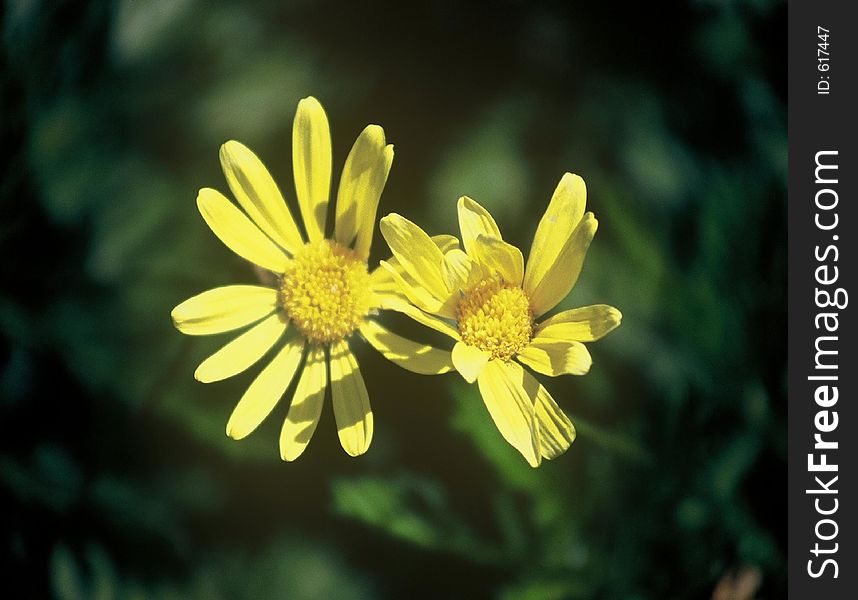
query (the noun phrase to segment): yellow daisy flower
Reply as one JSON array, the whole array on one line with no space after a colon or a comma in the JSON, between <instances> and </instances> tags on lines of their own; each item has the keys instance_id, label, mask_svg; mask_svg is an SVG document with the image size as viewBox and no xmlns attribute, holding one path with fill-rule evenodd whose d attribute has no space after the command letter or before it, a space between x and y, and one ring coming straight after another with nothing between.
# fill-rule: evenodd
<instances>
[{"instance_id":1,"label":"yellow daisy flower","mask_svg":"<svg viewBox=\"0 0 858 600\"><path fill-rule=\"evenodd\" d=\"M457 204L463 251L455 238L431 238L420 228L395 212L381 219L381 231L393 253L393 259L382 262L390 284L402 291L400 296L387 295L383 306L400 312L456 340L450 356L456 369L468 383L477 383L485 405L503 437L535 467L567 450L575 438L575 428L548 392L522 365L548 376L587 374L592 360L583 342L596 341L621 324L621 313L608 305L594 305L561 312L545 320L539 320L570 292L580 273L585 256L598 224L592 212L585 212L586 188L582 178L567 172L562 178L537 229L526 266L521 250L505 242L494 219L482 206L465 196Z\"/></svg>"},{"instance_id":2,"label":"yellow daisy flower","mask_svg":"<svg viewBox=\"0 0 858 600\"><path fill-rule=\"evenodd\" d=\"M452 370L449 354L395 335L372 319L391 291L384 278L370 273L367 265L378 204L395 154L381 127L369 124L360 134L346 160L338 188L333 236L326 237L332 156L329 126L323 107L314 97L299 101L293 127L293 168L296 194L306 233L303 237L274 180L257 156L237 141L229 141L219 150L222 169L241 210L217 190L201 188L196 202L204 220L220 240L235 253L276 276L276 286L231 285L206 291L179 304L172 312L173 323L183 334L210 335L250 327L199 365L194 378L205 383L222 380L245 371L278 345L277 353L252 382L233 411L226 428L227 435L238 440L248 435L268 416L299 372L297 386L280 435L280 454L284 460L294 460L304 451L317 425L329 380L339 439L344 450L354 457L367 451L373 435L373 418L366 386L348 342L358 333L387 358L413 372L435 374Z\"/></svg>"}]
</instances>

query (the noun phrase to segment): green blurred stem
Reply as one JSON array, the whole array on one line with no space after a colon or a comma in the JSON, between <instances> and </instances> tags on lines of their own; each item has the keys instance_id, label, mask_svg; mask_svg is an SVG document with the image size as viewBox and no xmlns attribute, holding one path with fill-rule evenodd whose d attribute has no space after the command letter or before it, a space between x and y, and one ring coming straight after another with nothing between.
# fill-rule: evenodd
<instances>
[{"instance_id":1,"label":"green blurred stem","mask_svg":"<svg viewBox=\"0 0 858 600\"><path fill-rule=\"evenodd\" d=\"M625 435L611 432L582 418L570 415L579 437L583 437L604 448L611 451L624 458L636 463L649 466L653 461L651 454L635 440Z\"/></svg>"}]
</instances>

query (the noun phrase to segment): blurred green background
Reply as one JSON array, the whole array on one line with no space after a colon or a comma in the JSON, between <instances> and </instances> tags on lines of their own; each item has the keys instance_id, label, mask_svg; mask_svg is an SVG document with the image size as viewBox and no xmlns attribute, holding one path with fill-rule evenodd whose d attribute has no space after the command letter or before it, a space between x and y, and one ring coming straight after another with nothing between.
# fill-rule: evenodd
<instances>
[{"instance_id":1,"label":"blurred green background","mask_svg":"<svg viewBox=\"0 0 858 600\"><path fill-rule=\"evenodd\" d=\"M0 204L0 512L4 590L21 590L19 597L111 598L707 598L732 568L750 567L763 576L757 598L784 598L786 582L786 118L785 4L766 0L696 0L688 3L530 2L209 2L181 0L64 3L17 0L3 3L0 72L3 153ZM228 416L256 369L220 384L200 385L191 377L196 364L230 337L182 337L171 325L169 309L192 294L222 284L255 281L254 271L219 243L196 212L195 192L205 185L227 191L216 154L222 141L238 138L262 156L291 202L291 122L298 99L311 93L323 102L331 120L336 174L356 136L366 123L383 124L397 155L379 213L402 212L433 233L455 232L455 199L468 193L493 211L506 237L526 249L560 175L567 170L583 175L600 227L579 283L562 308L604 301L623 310L623 326L591 348L594 364L589 376L548 381L552 394L577 423L580 437L566 455L534 471L501 439L475 391L454 375L423 378L400 371L363 345L355 344L376 414L375 440L367 456L351 460L338 445L329 403L308 451L293 465L279 461L277 439L286 403L249 439L235 443L223 434ZM373 260L384 257L383 244L375 243Z\"/></svg>"}]
</instances>

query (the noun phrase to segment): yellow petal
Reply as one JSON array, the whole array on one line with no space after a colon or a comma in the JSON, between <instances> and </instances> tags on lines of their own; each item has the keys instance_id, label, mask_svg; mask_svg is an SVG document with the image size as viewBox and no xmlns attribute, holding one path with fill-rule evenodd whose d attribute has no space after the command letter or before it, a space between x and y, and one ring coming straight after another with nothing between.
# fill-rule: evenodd
<instances>
[{"instance_id":1,"label":"yellow petal","mask_svg":"<svg viewBox=\"0 0 858 600\"><path fill-rule=\"evenodd\" d=\"M370 273L370 284L372 292L371 308L379 308L383 306L386 297L388 296L402 300L407 300L398 282L387 269L380 265Z\"/></svg>"},{"instance_id":2,"label":"yellow petal","mask_svg":"<svg viewBox=\"0 0 858 600\"><path fill-rule=\"evenodd\" d=\"M368 125L358 136L347 158L341 174L337 197L335 225L335 240L341 245L350 246L357 235L361 206L366 200L367 196L376 196L376 204L388 174L381 169L386 140L383 129L377 125Z\"/></svg>"},{"instance_id":3,"label":"yellow petal","mask_svg":"<svg viewBox=\"0 0 858 600\"><path fill-rule=\"evenodd\" d=\"M555 262L567 241L583 217L586 203L586 188L583 178L567 172L561 179L539 224L532 244L527 264L524 288L528 293L532 292Z\"/></svg>"},{"instance_id":4,"label":"yellow petal","mask_svg":"<svg viewBox=\"0 0 858 600\"><path fill-rule=\"evenodd\" d=\"M598 223L593 214L588 211L565 244L554 262L549 266L540 280L530 283L533 287L524 289L529 295L535 318L552 309L569 293L576 282L582 268L586 253L598 227Z\"/></svg>"},{"instance_id":5,"label":"yellow petal","mask_svg":"<svg viewBox=\"0 0 858 600\"><path fill-rule=\"evenodd\" d=\"M452 249L444 254L444 260L443 277L450 293L455 294L465 291L471 287L472 279L475 273L475 265L471 258L463 251L459 249Z\"/></svg>"},{"instance_id":6,"label":"yellow petal","mask_svg":"<svg viewBox=\"0 0 858 600\"><path fill-rule=\"evenodd\" d=\"M235 141L230 141L221 146L220 159L222 167L230 188L241 206L259 228L284 249L293 254L302 247L304 243L293 218L275 182L266 168L256 155L243 145Z\"/></svg>"},{"instance_id":7,"label":"yellow petal","mask_svg":"<svg viewBox=\"0 0 858 600\"><path fill-rule=\"evenodd\" d=\"M471 252L471 246L474 241L481 234L499 239L502 239L500 231L495 221L489 212L475 201L465 195L459 199L457 207L458 211L459 224L463 243L466 251Z\"/></svg>"},{"instance_id":8,"label":"yellow petal","mask_svg":"<svg viewBox=\"0 0 858 600\"><path fill-rule=\"evenodd\" d=\"M370 251L377 220L377 215L378 199L376 199L374 204L365 202L359 214L359 219L357 236L354 247L356 252L364 259L368 258ZM383 169L385 173L385 180L381 185L379 192L379 196L381 195L394 159L394 145L388 144L384 150Z\"/></svg>"},{"instance_id":9,"label":"yellow petal","mask_svg":"<svg viewBox=\"0 0 858 600\"><path fill-rule=\"evenodd\" d=\"M498 274L506 282L516 286L521 286L524 273L524 262L521 250L497 238L489 237L481 234L471 242L471 254L476 256L483 269L493 276Z\"/></svg>"},{"instance_id":10,"label":"yellow petal","mask_svg":"<svg viewBox=\"0 0 858 600\"><path fill-rule=\"evenodd\" d=\"M431 236L431 239L441 251L442 253L446 253L451 250L459 248L459 241L455 236L447 234L439 234Z\"/></svg>"},{"instance_id":11,"label":"yellow petal","mask_svg":"<svg viewBox=\"0 0 858 600\"><path fill-rule=\"evenodd\" d=\"M347 159L341 176L337 199L335 230L335 238L341 245L350 246L355 240L355 250L363 259L368 256L375 224L377 207L391 167L394 155L393 145L386 145L384 130L378 125L368 125L358 137Z\"/></svg>"},{"instance_id":12,"label":"yellow petal","mask_svg":"<svg viewBox=\"0 0 858 600\"><path fill-rule=\"evenodd\" d=\"M407 287L417 286L416 282L405 273L398 261L395 257L391 257L385 261L387 268L376 268L370 275L370 282L374 292L379 295L391 295L405 298L404 294L400 289L400 284L388 270L388 268L393 268L401 277ZM432 240L446 256L447 252L458 248L459 242L454 236L443 234L432 236ZM376 307L381 306L379 303L373 306Z\"/></svg>"},{"instance_id":13,"label":"yellow petal","mask_svg":"<svg viewBox=\"0 0 858 600\"><path fill-rule=\"evenodd\" d=\"M444 302L440 300L428 291L409 274L400 268L398 269L386 261L380 261L380 267L388 273L395 285L395 288L410 302L422 310L433 314L439 312L444 307Z\"/></svg>"},{"instance_id":14,"label":"yellow petal","mask_svg":"<svg viewBox=\"0 0 858 600\"><path fill-rule=\"evenodd\" d=\"M293 125L292 137L293 169L297 198L308 236L311 242L318 241L324 237L330 186L332 157L330 131L327 117L320 103L313 97L307 97L299 102Z\"/></svg>"},{"instance_id":15,"label":"yellow petal","mask_svg":"<svg viewBox=\"0 0 858 600\"><path fill-rule=\"evenodd\" d=\"M206 335L220 333L237 329L264 318L273 312L277 305L277 291L271 288L249 285L232 285L212 289L197 295L183 302L174 308L171 314L175 326L181 332L190 335Z\"/></svg>"},{"instance_id":16,"label":"yellow petal","mask_svg":"<svg viewBox=\"0 0 858 600\"><path fill-rule=\"evenodd\" d=\"M303 339L292 339L260 373L247 389L231 415L226 428L227 435L237 440L247 436L268 416L287 389L298 368L303 350Z\"/></svg>"},{"instance_id":17,"label":"yellow petal","mask_svg":"<svg viewBox=\"0 0 858 600\"><path fill-rule=\"evenodd\" d=\"M396 257L391 257L386 261L381 261L380 267L371 273L370 280L373 290L373 296L371 300L371 308L380 308L384 307L389 297L396 301L406 300L414 303L422 310L450 319L455 319L455 306L458 301L458 296L451 293L449 298L443 303L436 299L426 291L403 269ZM443 254L458 249L459 241L453 236L443 234L430 237ZM478 275L475 268L472 278Z\"/></svg>"},{"instance_id":18,"label":"yellow petal","mask_svg":"<svg viewBox=\"0 0 858 600\"><path fill-rule=\"evenodd\" d=\"M535 338L516 356L520 361L540 373L551 376L557 376L566 374L577 375L583 375L588 372L592 363L590 355L584 344L579 342L544 338Z\"/></svg>"},{"instance_id":19,"label":"yellow petal","mask_svg":"<svg viewBox=\"0 0 858 600\"><path fill-rule=\"evenodd\" d=\"M343 448L350 456L357 456L366 452L370 445L373 433L373 417L366 388L355 358L345 341L339 341L332 345L330 361L333 405L339 438Z\"/></svg>"},{"instance_id":20,"label":"yellow petal","mask_svg":"<svg viewBox=\"0 0 858 600\"><path fill-rule=\"evenodd\" d=\"M456 369L469 384L475 381L486 366L491 356L490 354L473 346L468 345L459 340L455 345L452 351L452 361Z\"/></svg>"},{"instance_id":21,"label":"yellow petal","mask_svg":"<svg viewBox=\"0 0 858 600\"><path fill-rule=\"evenodd\" d=\"M432 375L446 373L454 369L450 352L440 350L431 346L414 342L391 332L379 324L373 321L365 321L359 329L369 343L387 359L408 370L416 373Z\"/></svg>"},{"instance_id":22,"label":"yellow petal","mask_svg":"<svg viewBox=\"0 0 858 600\"><path fill-rule=\"evenodd\" d=\"M492 418L505 440L518 450L533 468L539 466L541 459L538 425L535 415L534 403L538 394L538 388L533 378L525 378L525 370L515 363L492 360L485 367L477 380L482 398Z\"/></svg>"},{"instance_id":23,"label":"yellow petal","mask_svg":"<svg viewBox=\"0 0 858 600\"><path fill-rule=\"evenodd\" d=\"M576 437L576 432L574 426L568 417L560 408L545 388L536 382L528 372L524 370L524 379L530 378L539 386L535 406L535 414L538 424L540 447L540 453L542 457L549 460L555 458L566 451L574 441ZM528 383L529 387L535 383Z\"/></svg>"},{"instance_id":24,"label":"yellow petal","mask_svg":"<svg viewBox=\"0 0 858 600\"><path fill-rule=\"evenodd\" d=\"M242 372L260 360L277 342L288 327L288 323L281 314L275 313L257 324L247 331L227 344L200 364L194 373L194 377L200 382L208 383L225 379Z\"/></svg>"},{"instance_id":25,"label":"yellow petal","mask_svg":"<svg viewBox=\"0 0 858 600\"><path fill-rule=\"evenodd\" d=\"M443 254L441 250L423 230L410 221L394 212L381 219L380 225L382 234L402 267L414 280L439 301L444 302L448 296L447 288L442 276Z\"/></svg>"},{"instance_id":26,"label":"yellow petal","mask_svg":"<svg viewBox=\"0 0 858 600\"><path fill-rule=\"evenodd\" d=\"M455 340L459 340L460 336L457 330L445 320L428 314L424 312L409 302L393 296L384 296L380 308L399 312L408 316L417 322L433 329L450 337Z\"/></svg>"},{"instance_id":27,"label":"yellow petal","mask_svg":"<svg viewBox=\"0 0 858 600\"><path fill-rule=\"evenodd\" d=\"M546 320L538 326L535 333L536 337L589 342L598 340L621 324L622 316L620 311L609 305L600 304L582 307L561 312Z\"/></svg>"},{"instance_id":28,"label":"yellow petal","mask_svg":"<svg viewBox=\"0 0 858 600\"><path fill-rule=\"evenodd\" d=\"M261 267L281 274L289 260L288 256L275 244L232 203L218 191L208 188L204 188L199 191L197 199L198 209L209 227L224 244L239 256Z\"/></svg>"},{"instance_id":29,"label":"yellow petal","mask_svg":"<svg viewBox=\"0 0 858 600\"><path fill-rule=\"evenodd\" d=\"M310 348L305 365L298 383L280 435L280 448L281 458L286 461L292 461L296 459L302 454L309 442L317 426L323 405L327 382L327 364L324 347L316 346Z\"/></svg>"}]
</instances>

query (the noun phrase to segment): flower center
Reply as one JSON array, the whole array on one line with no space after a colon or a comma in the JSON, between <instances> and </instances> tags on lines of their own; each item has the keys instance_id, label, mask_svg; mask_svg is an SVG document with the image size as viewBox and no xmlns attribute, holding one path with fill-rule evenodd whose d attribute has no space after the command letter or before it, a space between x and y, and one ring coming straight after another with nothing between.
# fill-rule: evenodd
<instances>
[{"instance_id":1,"label":"flower center","mask_svg":"<svg viewBox=\"0 0 858 600\"><path fill-rule=\"evenodd\" d=\"M465 343L490 353L493 359L509 360L529 343L532 335L533 317L528 298L520 287L496 280L485 280L465 293L458 306L457 317L460 335Z\"/></svg>"},{"instance_id":2,"label":"flower center","mask_svg":"<svg viewBox=\"0 0 858 600\"><path fill-rule=\"evenodd\" d=\"M293 258L283 275L279 292L280 304L292 322L306 339L312 343L328 343L342 339L356 330L369 310L370 298L370 286L367 265L352 250L329 240L306 244Z\"/></svg>"}]
</instances>

